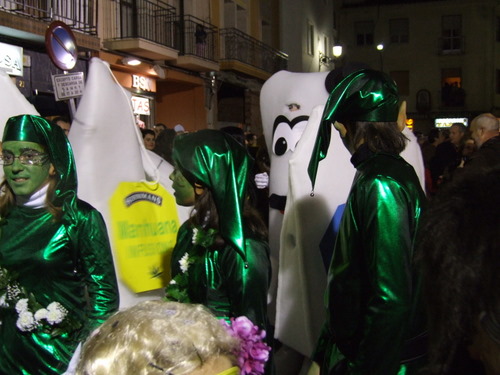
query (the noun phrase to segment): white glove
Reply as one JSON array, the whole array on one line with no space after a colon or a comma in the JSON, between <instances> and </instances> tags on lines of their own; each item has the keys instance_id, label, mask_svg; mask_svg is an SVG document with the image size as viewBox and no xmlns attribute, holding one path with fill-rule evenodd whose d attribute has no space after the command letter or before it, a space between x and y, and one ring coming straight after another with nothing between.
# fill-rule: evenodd
<instances>
[{"instance_id":1,"label":"white glove","mask_svg":"<svg viewBox=\"0 0 500 375\"><path fill-rule=\"evenodd\" d=\"M269 183L269 176L266 171L255 175L255 183L257 188L260 189L264 189L268 187Z\"/></svg>"}]
</instances>

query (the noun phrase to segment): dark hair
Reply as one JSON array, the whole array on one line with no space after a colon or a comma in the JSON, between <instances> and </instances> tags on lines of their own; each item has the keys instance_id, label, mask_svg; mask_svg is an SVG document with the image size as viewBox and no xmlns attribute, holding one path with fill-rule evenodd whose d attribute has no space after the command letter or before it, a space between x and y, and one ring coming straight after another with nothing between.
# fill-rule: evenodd
<instances>
[{"instance_id":1,"label":"dark hair","mask_svg":"<svg viewBox=\"0 0 500 375\"><path fill-rule=\"evenodd\" d=\"M405 149L407 139L398 128L398 124L395 122L353 122L345 121L344 124L352 136L348 138L352 144L351 145L351 150L355 150L357 145L363 140L372 152L382 152L394 154L399 154Z\"/></svg>"},{"instance_id":2,"label":"dark hair","mask_svg":"<svg viewBox=\"0 0 500 375\"><path fill-rule=\"evenodd\" d=\"M454 126L459 128L459 130L463 133L465 133L467 129L467 127L462 123L453 123L450 128Z\"/></svg>"},{"instance_id":3,"label":"dark hair","mask_svg":"<svg viewBox=\"0 0 500 375\"><path fill-rule=\"evenodd\" d=\"M141 128L142 137L145 138L146 135L149 134L153 136L154 137L156 136L155 132L153 130L149 129L143 129Z\"/></svg>"},{"instance_id":4,"label":"dark hair","mask_svg":"<svg viewBox=\"0 0 500 375\"><path fill-rule=\"evenodd\" d=\"M155 140L155 147L153 151L171 164L172 164L173 166L174 162L172 158L173 142L177 134L175 130L166 128L166 129L161 131L158 135Z\"/></svg>"},{"instance_id":5,"label":"dark hair","mask_svg":"<svg viewBox=\"0 0 500 375\"><path fill-rule=\"evenodd\" d=\"M237 140L240 144L244 146L245 144L245 136L244 132L241 128L234 126L228 126L220 128L220 132L221 131L230 135Z\"/></svg>"},{"instance_id":6,"label":"dark hair","mask_svg":"<svg viewBox=\"0 0 500 375\"><path fill-rule=\"evenodd\" d=\"M245 136L246 141L251 142L257 139L257 135L254 133L250 133L252 132L248 133Z\"/></svg>"},{"instance_id":7,"label":"dark hair","mask_svg":"<svg viewBox=\"0 0 500 375\"><path fill-rule=\"evenodd\" d=\"M430 130L427 136L428 142L432 144L435 140L439 138L441 130L437 128L434 128Z\"/></svg>"},{"instance_id":8,"label":"dark hair","mask_svg":"<svg viewBox=\"0 0 500 375\"><path fill-rule=\"evenodd\" d=\"M189 220L194 225L208 229L214 229L219 230L219 217L215 203L210 190L211 189L205 188L203 193L197 197L193 209L194 214ZM245 201L243 211L243 223L245 235L248 238L252 238L267 241L267 228L256 209L251 206L248 197ZM213 247L216 248L221 248L226 245L225 241L219 234Z\"/></svg>"},{"instance_id":9,"label":"dark hair","mask_svg":"<svg viewBox=\"0 0 500 375\"><path fill-rule=\"evenodd\" d=\"M440 190L423 216L418 239L419 262L423 270L425 295L429 318L430 349L428 374L447 374L459 347L467 344L476 332L481 312L496 315L495 319L500 322L500 299L500 222L498 212L500 205L500 166L493 169L476 171L464 173Z\"/></svg>"}]
</instances>

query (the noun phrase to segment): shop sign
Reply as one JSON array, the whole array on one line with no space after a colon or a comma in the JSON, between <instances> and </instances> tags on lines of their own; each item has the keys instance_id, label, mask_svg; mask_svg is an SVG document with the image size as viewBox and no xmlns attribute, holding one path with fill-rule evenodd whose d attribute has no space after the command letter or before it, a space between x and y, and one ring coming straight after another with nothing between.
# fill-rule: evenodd
<instances>
[{"instance_id":1,"label":"shop sign","mask_svg":"<svg viewBox=\"0 0 500 375\"><path fill-rule=\"evenodd\" d=\"M3 43L0 43L0 69L4 70L8 74L12 76L23 76L23 49L24 48Z\"/></svg>"},{"instance_id":2,"label":"shop sign","mask_svg":"<svg viewBox=\"0 0 500 375\"><path fill-rule=\"evenodd\" d=\"M149 92L153 91L152 79L142 76L136 75L132 75L132 87L144 91L149 91Z\"/></svg>"},{"instance_id":3,"label":"shop sign","mask_svg":"<svg viewBox=\"0 0 500 375\"><path fill-rule=\"evenodd\" d=\"M149 115L150 115L150 108L149 99L147 98L136 96L132 96L131 101L132 99L132 103L134 114Z\"/></svg>"},{"instance_id":4,"label":"shop sign","mask_svg":"<svg viewBox=\"0 0 500 375\"><path fill-rule=\"evenodd\" d=\"M451 127L454 123L460 123L466 126L468 126L468 118L436 118L435 121L435 127L438 128L447 128Z\"/></svg>"},{"instance_id":5,"label":"shop sign","mask_svg":"<svg viewBox=\"0 0 500 375\"><path fill-rule=\"evenodd\" d=\"M52 80L54 89L54 93L57 101L65 100L78 97L83 94L84 86L84 72L76 72L74 73L52 75Z\"/></svg>"}]
</instances>

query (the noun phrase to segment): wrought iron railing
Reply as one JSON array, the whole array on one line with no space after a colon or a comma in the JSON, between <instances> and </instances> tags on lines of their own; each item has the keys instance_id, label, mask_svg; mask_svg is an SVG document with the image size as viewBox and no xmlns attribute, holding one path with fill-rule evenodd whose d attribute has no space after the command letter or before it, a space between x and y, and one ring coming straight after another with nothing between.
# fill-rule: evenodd
<instances>
[{"instance_id":1,"label":"wrought iron railing","mask_svg":"<svg viewBox=\"0 0 500 375\"><path fill-rule=\"evenodd\" d=\"M236 60L260 69L264 71L272 74L276 72L287 68L288 55L280 51L275 49L264 43L235 28L225 28L220 31L222 48L221 49L221 61L228 60Z\"/></svg>"},{"instance_id":2,"label":"wrought iron railing","mask_svg":"<svg viewBox=\"0 0 500 375\"><path fill-rule=\"evenodd\" d=\"M181 29L184 31L183 44L181 43L178 48L183 55L193 55L207 60L216 61L218 60L218 31L217 27L191 15L186 15L183 19L179 19Z\"/></svg>"},{"instance_id":3,"label":"wrought iron railing","mask_svg":"<svg viewBox=\"0 0 500 375\"><path fill-rule=\"evenodd\" d=\"M62 21L75 30L92 35L97 35L97 0L0 0L0 11L8 12L27 17L48 22L56 20Z\"/></svg>"},{"instance_id":4,"label":"wrought iron railing","mask_svg":"<svg viewBox=\"0 0 500 375\"><path fill-rule=\"evenodd\" d=\"M103 39L113 39L140 38L173 48L175 44L177 30L176 29L176 13L174 7L160 0L156 1L142 0L113 0L106 3L104 12L110 15L110 21L103 32Z\"/></svg>"}]
</instances>

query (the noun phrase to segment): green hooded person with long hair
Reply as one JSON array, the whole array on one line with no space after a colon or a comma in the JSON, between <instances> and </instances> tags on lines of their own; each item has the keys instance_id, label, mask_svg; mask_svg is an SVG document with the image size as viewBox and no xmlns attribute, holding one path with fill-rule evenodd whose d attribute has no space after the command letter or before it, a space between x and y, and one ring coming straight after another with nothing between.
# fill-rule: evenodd
<instances>
[{"instance_id":1,"label":"green hooded person with long hair","mask_svg":"<svg viewBox=\"0 0 500 375\"><path fill-rule=\"evenodd\" d=\"M77 198L77 185L75 165L71 147L62 129L40 117L31 115L22 115L9 118L3 133L1 159L5 178L1 185L0 210L0 374L60 374L64 372L78 344L96 327L118 308L119 300L115 272L105 224L100 213L88 204Z\"/></svg>"},{"instance_id":2,"label":"green hooded person with long hair","mask_svg":"<svg viewBox=\"0 0 500 375\"><path fill-rule=\"evenodd\" d=\"M247 186L252 160L245 148L230 135L220 131L207 129L177 136L174 141L173 154L175 169L170 177L177 204L187 206L194 206L192 215L179 229L176 246L173 251L171 265L173 281L167 288L167 298L176 301L202 304L210 308L216 316L225 320L245 316L261 329L266 330L268 343L272 338L267 317L267 292L269 285L271 269L267 239L267 228L255 209L250 206L247 194ZM266 374L271 373L272 366L269 361L266 367Z\"/></svg>"}]
</instances>

